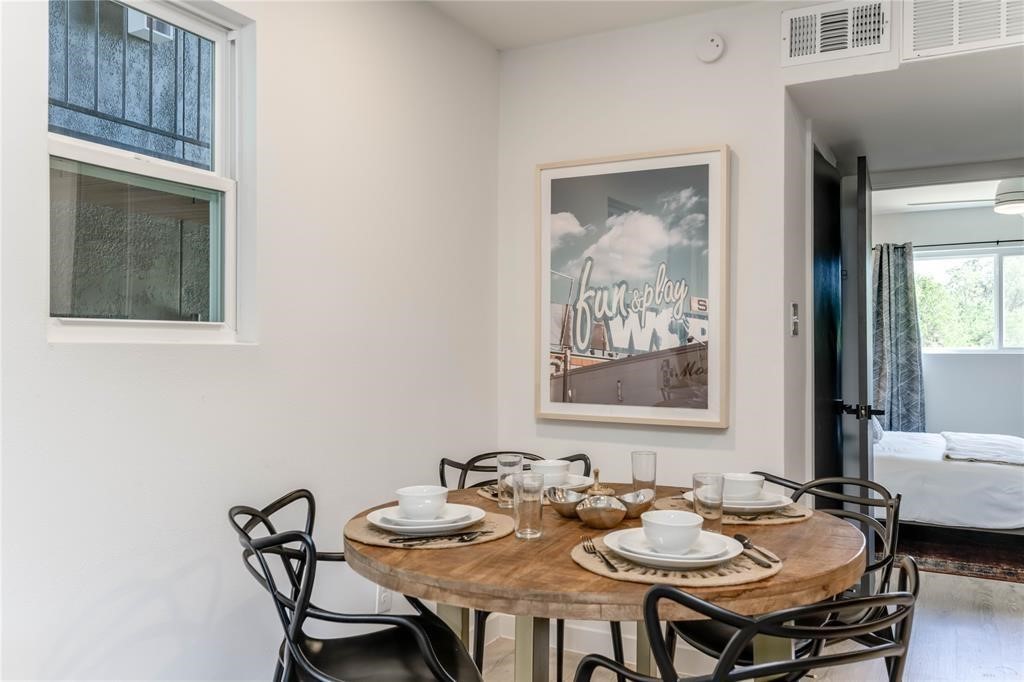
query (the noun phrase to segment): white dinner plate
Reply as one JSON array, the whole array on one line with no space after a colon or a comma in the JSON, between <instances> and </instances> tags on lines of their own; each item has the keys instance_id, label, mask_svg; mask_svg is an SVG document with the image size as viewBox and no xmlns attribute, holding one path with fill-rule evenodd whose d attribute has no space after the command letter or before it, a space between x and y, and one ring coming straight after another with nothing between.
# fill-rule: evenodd
<instances>
[{"instance_id":1,"label":"white dinner plate","mask_svg":"<svg viewBox=\"0 0 1024 682\"><path fill-rule=\"evenodd\" d=\"M749 500L731 500L727 499L723 501L723 510L728 513L754 514L768 512L783 508L793 503L792 499L785 495L762 494L762 497ZM693 491L688 491L683 494L683 498L692 503L693 499Z\"/></svg>"},{"instance_id":2,"label":"white dinner plate","mask_svg":"<svg viewBox=\"0 0 1024 682\"><path fill-rule=\"evenodd\" d=\"M483 519L486 513L483 509L469 505L447 505L449 506L462 507L466 510L467 514L462 520L436 523L428 526L412 526L397 524L390 522L383 517L384 509L372 511L367 515L367 519L372 525L397 534L407 536L425 536L457 531L472 525Z\"/></svg>"},{"instance_id":3,"label":"white dinner plate","mask_svg":"<svg viewBox=\"0 0 1024 682\"><path fill-rule=\"evenodd\" d=\"M673 558L668 556L639 554L623 547L620 541L624 535L638 531L642 533L642 529L625 529L612 532L604 536L603 540L608 549L626 559L639 564L651 567L678 570L687 570L707 567L716 565L732 559L742 553L743 547L739 542L729 536L721 536L727 546L722 554L710 558L698 559Z\"/></svg>"},{"instance_id":4,"label":"white dinner plate","mask_svg":"<svg viewBox=\"0 0 1024 682\"><path fill-rule=\"evenodd\" d=\"M433 519L413 519L403 516L399 506L391 507L381 510L381 518L385 521L394 525L415 527L428 526L435 526L441 524L455 524L469 517L470 508L465 505L453 504L445 504L439 516Z\"/></svg>"},{"instance_id":5,"label":"white dinner plate","mask_svg":"<svg viewBox=\"0 0 1024 682\"><path fill-rule=\"evenodd\" d=\"M594 485L593 477L570 473L566 482L552 487L558 487L580 492Z\"/></svg>"},{"instance_id":6,"label":"white dinner plate","mask_svg":"<svg viewBox=\"0 0 1024 682\"><path fill-rule=\"evenodd\" d=\"M619 538L619 543L624 549L638 554L667 558L695 560L716 558L726 552L726 542L722 535L702 530L694 545L688 550L681 552L670 552L658 549L652 545L641 527L637 533L624 533Z\"/></svg>"}]
</instances>

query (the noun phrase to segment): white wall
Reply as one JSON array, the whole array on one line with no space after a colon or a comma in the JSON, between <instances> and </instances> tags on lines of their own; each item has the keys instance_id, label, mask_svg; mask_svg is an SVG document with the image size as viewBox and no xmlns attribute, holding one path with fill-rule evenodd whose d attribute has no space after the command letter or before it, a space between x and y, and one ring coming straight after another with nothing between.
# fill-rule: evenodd
<instances>
[{"instance_id":1,"label":"white wall","mask_svg":"<svg viewBox=\"0 0 1024 682\"><path fill-rule=\"evenodd\" d=\"M1020 216L996 214L990 207L875 214L872 218L872 240L874 244L913 242L918 245L979 241L1018 239L1024 238L1024 220Z\"/></svg>"},{"instance_id":2,"label":"white wall","mask_svg":"<svg viewBox=\"0 0 1024 682\"><path fill-rule=\"evenodd\" d=\"M685 484L694 471L767 469L782 473L784 456L783 369L783 283L785 259L783 229L783 142L784 89L777 63L778 4L753 5L504 53L502 63L499 211L499 441L506 445L553 455L586 450L609 480L629 480L628 452L641 446L659 451L659 479L666 483ZM543 162L722 143L732 146L731 211L732 372L730 428L723 430L615 426L536 420L534 416L535 204L535 165ZM721 31L728 45L724 58L707 66L694 57L694 44L709 30Z\"/></svg>"},{"instance_id":3,"label":"white wall","mask_svg":"<svg viewBox=\"0 0 1024 682\"><path fill-rule=\"evenodd\" d=\"M925 393L925 418L927 431L960 431L1024 435L1024 353L925 353L923 360L923 378ZM997 214L990 207L881 214L873 216L872 230L874 243L900 243L931 244L1016 239L1024 238L1024 219L1018 216Z\"/></svg>"},{"instance_id":4,"label":"white wall","mask_svg":"<svg viewBox=\"0 0 1024 682\"><path fill-rule=\"evenodd\" d=\"M225 515L231 503L261 504L294 487L309 486L319 497L318 543L325 549L338 549L343 520L411 481L433 481L441 455L467 455L496 445L496 264L497 54L425 4L290 3L240 4L257 23L257 109L247 114L258 120L258 235L244 224L242 236L258 248L255 300L260 321L256 346L47 345L48 239L46 128L46 3L3 3L3 195L2 231L3 578L3 677L7 679L268 679L280 631L270 601L244 571ZM346 569L318 574L326 606L371 611L373 587Z\"/></svg>"},{"instance_id":5,"label":"white wall","mask_svg":"<svg viewBox=\"0 0 1024 682\"><path fill-rule=\"evenodd\" d=\"M931 432L953 431L1006 434L1024 436L1024 354L927 354L923 355L923 377L925 393L925 417L927 430Z\"/></svg>"}]
</instances>

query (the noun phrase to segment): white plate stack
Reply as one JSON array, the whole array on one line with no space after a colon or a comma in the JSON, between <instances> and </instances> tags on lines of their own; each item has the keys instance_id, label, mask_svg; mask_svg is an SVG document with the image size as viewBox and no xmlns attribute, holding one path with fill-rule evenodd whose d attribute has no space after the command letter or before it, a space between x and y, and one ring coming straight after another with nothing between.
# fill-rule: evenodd
<instances>
[{"instance_id":1,"label":"white plate stack","mask_svg":"<svg viewBox=\"0 0 1024 682\"><path fill-rule=\"evenodd\" d=\"M458 531L482 520L487 513L479 507L450 503L446 503L437 517L433 519L411 519L404 516L398 505L373 511L367 515L367 520L374 526L400 535L411 536L428 536Z\"/></svg>"}]
</instances>

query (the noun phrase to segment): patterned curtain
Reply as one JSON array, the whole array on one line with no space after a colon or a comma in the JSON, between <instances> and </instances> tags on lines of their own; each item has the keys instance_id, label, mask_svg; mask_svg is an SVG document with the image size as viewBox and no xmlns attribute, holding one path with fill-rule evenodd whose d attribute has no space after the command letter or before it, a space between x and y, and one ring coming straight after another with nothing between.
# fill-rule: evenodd
<instances>
[{"instance_id":1,"label":"patterned curtain","mask_svg":"<svg viewBox=\"0 0 1024 682\"><path fill-rule=\"evenodd\" d=\"M921 339L918 317L913 267L913 248L910 242L903 244L880 244L873 248L874 324L874 378L875 408L886 410L880 419L885 430L912 432L925 431L925 415L922 373Z\"/></svg>"}]
</instances>

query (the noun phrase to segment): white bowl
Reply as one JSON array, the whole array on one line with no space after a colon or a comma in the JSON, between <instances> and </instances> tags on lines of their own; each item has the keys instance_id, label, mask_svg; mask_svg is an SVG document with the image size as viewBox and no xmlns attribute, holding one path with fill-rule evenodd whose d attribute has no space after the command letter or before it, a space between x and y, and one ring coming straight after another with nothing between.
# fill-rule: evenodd
<instances>
[{"instance_id":1,"label":"white bowl","mask_svg":"<svg viewBox=\"0 0 1024 682\"><path fill-rule=\"evenodd\" d=\"M760 496L764 485L764 477L760 475L747 473L726 473L724 476L724 497L728 500L747 500L754 499Z\"/></svg>"},{"instance_id":2,"label":"white bowl","mask_svg":"<svg viewBox=\"0 0 1024 682\"><path fill-rule=\"evenodd\" d=\"M448 491L445 487L434 485L417 485L401 488L396 491L400 513L406 518L414 520L434 519L439 516L446 503Z\"/></svg>"},{"instance_id":3,"label":"white bowl","mask_svg":"<svg viewBox=\"0 0 1024 682\"><path fill-rule=\"evenodd\" d=\"M543 475L545 487L564 484L568 479L568 473L570 462L563 460L542 460L529 463L532 472Z\"/></svg>"},{"instance_id":4,"label":"white bowl","mask_svg":"<svg viewBox=\"0 0 1024 682\"><path fill-rule=\"evenodd\" d=\"M668 553L681 553L690 549L696 542L700 536L703 518L695 513L675 510L656 510L644 512L641 516L644 534L647 539L654 548L660 551Z\"/></svg>"}]
</instances>

